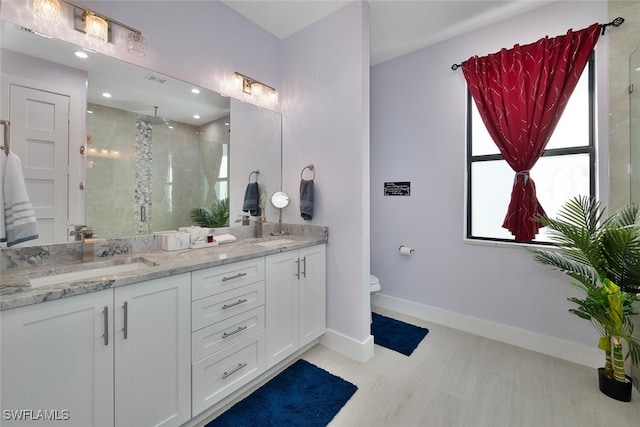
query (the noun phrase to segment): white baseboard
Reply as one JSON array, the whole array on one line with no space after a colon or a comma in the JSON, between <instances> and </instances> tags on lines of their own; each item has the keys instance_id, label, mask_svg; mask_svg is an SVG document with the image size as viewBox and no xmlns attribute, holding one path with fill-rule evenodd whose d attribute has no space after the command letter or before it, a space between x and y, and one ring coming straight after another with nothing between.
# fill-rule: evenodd
<instances>
[{"instance_id":1,"label":"white baseboard","mask_svg":"<svg viewBox=\"0 0 640 427\"><path fill-rule=\"evenodd\" d=\"M330 349L357 361L364 363L372 357L374 353L374 346L373 337L371 334L363 343L332 330L327 329L324 335L320 339L320 343Z\"/></svg>"},{"instance_id":2,"label":"white baseboard","mask_svg":"<svg viewBox=\"0 0 640 427\"><path fill-rule=\"evenodd\" d=\"M430 322L516 346L593 368L601 367L604 362L604 353L595 346L591 347L586 345L536 333L529 331L436 308L401 299L375 293L372 297L372 305L421 319Z\"/></svg>"}]
</instances>

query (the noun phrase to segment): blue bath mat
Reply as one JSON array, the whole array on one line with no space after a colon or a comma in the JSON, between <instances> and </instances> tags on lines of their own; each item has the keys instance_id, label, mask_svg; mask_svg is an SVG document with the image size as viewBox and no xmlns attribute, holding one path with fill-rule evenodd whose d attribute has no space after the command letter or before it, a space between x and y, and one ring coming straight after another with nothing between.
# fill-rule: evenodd
<instances>
[{"instance_id":1,"label":"blue bath mat","mask_svg":"<svg viewBox=\"0 0 640 427\"><path fill-rule=\"evenodd\" d=\"M235 427L277 427L286 426L323 427L327 425L356 391L356 386L304 360L300 359L257 390L209 423L204 427L220 427L224 426Z\"/></svg>"},{"instance_id":2,"label":"blue bath mat","mask_svg":"<svg viewBox=\"0 0 640 427\"><path fill-rule=\"evenodd\" d=\"M374 343L390 349L408 356L412 353L422 340L428 333L428 329L383 316L376 313L372 313L372 321L371 332L374 337Z\"/></svg>"}]
</instances>

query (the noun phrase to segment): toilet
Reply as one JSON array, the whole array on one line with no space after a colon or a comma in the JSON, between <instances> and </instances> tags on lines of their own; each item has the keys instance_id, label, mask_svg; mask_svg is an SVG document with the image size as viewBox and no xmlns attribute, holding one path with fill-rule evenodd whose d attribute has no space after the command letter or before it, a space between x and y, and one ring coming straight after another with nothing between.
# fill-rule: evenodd
<instances>
[{"instance_id":1,"label":"toilet","mask_svg":"<svg viewBox=\"0 0 640 427\"><path fill-rule=\"evenodd\" d=\"M375 275L370 274L370 295L372 295L375 293L380 291L381 289L380 281L379 281L378 277L374 276ZM372 316L371 314L370 322L372 322Z\"/></svg>"}]
</instances>

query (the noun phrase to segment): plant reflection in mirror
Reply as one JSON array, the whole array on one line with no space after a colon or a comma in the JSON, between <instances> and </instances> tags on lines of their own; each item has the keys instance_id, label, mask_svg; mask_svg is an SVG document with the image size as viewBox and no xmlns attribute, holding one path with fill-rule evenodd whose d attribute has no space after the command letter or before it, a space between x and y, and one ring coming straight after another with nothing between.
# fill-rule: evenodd
<instances>
[{"instance_id":1,"label":"plant reflection in mirror","mask_svg":"<svg viewBox=\"0 0 640 427\"><path fill-rule=\"evenodd\" d=\"M229 227L229 198L225 198L225 199L214 201L210 208L202 207L195 207L190 210L190 217L195 224L204 227L210 228Z\"/></svg>"}]
</instances>

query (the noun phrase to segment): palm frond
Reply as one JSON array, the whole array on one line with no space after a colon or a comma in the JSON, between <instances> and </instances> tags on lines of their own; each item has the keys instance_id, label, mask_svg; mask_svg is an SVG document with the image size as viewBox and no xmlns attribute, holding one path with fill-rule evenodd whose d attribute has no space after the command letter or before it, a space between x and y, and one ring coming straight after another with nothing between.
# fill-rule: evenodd
<instances>
[{"instance_id":1,"label":"palm frond","mask_svg":"<svg viewBox=\"0 0 640 427\"><path fill-rule=\"evenodd\" d=\"M564 273L577 280L588 288L594 287L597 279L597 272L590 264L581 260L573 259L564 253L546 250L533 249L535 260L543 264L548 265Z\"/></svg>"}]
</instances>

